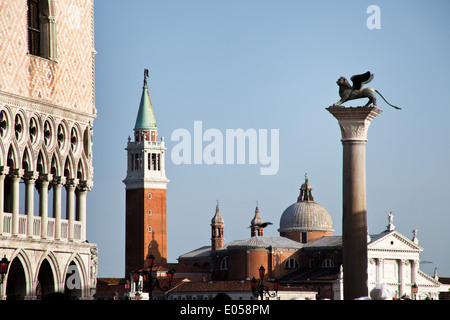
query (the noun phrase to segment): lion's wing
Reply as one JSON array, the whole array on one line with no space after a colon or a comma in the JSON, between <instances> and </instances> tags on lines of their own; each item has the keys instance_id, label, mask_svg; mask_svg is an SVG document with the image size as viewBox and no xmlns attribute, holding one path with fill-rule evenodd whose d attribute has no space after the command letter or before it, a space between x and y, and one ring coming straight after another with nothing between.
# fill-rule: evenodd
<instances>
[{"instance_id":1,"label":"lion's wing","mask_svg":"<svg viewBox=\"0 0 450 320\"><path fill-rule=\"evenodd\" d=\"M369 71L366 72L366 73L354 75L350 78L353 84L353 89L358 90L360 90L363 86L364 84L368 83L373 79L374 75Z\"/></svg>"}]
</instances>

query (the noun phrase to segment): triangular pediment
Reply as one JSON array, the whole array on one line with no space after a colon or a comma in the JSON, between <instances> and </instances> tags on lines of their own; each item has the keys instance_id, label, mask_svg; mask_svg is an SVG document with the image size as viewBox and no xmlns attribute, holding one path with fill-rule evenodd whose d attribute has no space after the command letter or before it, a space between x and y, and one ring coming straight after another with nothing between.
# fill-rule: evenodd
<instances>
[{"instance_id":1,"label":"triangular pediment","mask_svg":"<svg viewBox=\"0 0 450 320\"><path fill-rule=\"evenodd\" d=\"M387 231L380 234L373 236L371 236L371 240L368 244L368 250L386 250L391 251L389 250L398 251L414 251L418 252L423 251L423 248L413 241L407 238L398 232L396 231Z\"/></svg>"}]
</instances>

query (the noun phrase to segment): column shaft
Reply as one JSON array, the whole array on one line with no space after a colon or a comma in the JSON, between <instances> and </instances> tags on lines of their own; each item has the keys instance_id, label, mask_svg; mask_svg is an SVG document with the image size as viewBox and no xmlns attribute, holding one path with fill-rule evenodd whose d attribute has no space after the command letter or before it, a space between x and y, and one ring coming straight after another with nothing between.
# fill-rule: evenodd
<instances>
[{"instance_id":1,"label":"column shaft","mask_svg":"<svg viewBox=\"0 0 450 320\"><path fill-rule=\"evenodd\" d=\"M61 238L61 193L62 185L54 180L53 185L52 183L53 189L53 217L55 220L55 240L60 240Z\"/></svg>"},{"instance_id":2,"label":"column shaft","mask_svg":"<svg viewBox=\"0 0 450 320\"><path fill-rule=\"evenodd\" d=\"M399 259L398 262L398 280L399 286L398 295L399 297L403 296L404 292L404 288L405 282L404 284L405 278L405 273L404 269L405 264L405 260L401 259Z\"/></svg>"},{"instance_id":3,"label":"column shaft","mask_svg":"<svg viewBox=\"0 0 450 320\"><path fill-rule=\"evenodd\" d=\"M86 240L86 200L87 192L89 192L85 189L79 189L77 193L77 219L81 224L81 235L80 240L82 241Z\"/></svg>"},{"instance_id":4,"label":"column shaft","mask_svg":"<svg viewBox=\"0 0 450 320\"><path fill-rule=\"evenodd\" d=\"M365 142L361 141L343 141L343 250L344 272L344 287L347 288L346 292L352 299L368 295L367 280L367 266L368 261L367 252L367 220L366 197L365 162Z\"/></svg>"},{"instance_id":5,"label":"column shaft","mask_svg":"<svg viewBox=\"0 0 450 320\"><path fill-rule=\"evenodd\" d=\"M8 171L8 168L2 167L0 167L0 235L4 234L3 233L4 210L4 198L5 194L4 189L4 183L7 171Z\"/></svg>"},{"instance_id":6,"label":"column shaft","mask_svg":"<svg viewBox=\"0 0 450 320\"><path fill-rule=\"evenodd\" d=\"M12 221L12 235L16 237L19 233L19 188L20 176L18 175L11 175L10 178L11 195L12 203L11 201Z\"/></svg>"},{"instance_id":7,"label":"column shaft","mask_svg":"<svg viewBox=\"0 0 450 320\"><path fill-rule=\"evenodd\" d=\"M27 236L32 238L33 234L34 206L34 195L35 179L30 177L29 177L25 179L25 213L27 216Z\"/></svg>"},{"instance_id":8,"label":"column shaft","mask_svg":"<svg viewBox=\"0 0 450 320\"><path fill-rule=\"evenodd\" d=\"M367 131L371 121L382 111L374 107L360 107L354 108L334 107L330 107L326 109L338 120L341 131L343 150L343 253L344 287L344 299L349 300L368 296L368 273L367 236L368 232L367 223L366 190L366 170L365 147L367 139Z\"/></svg>"},{"instance_id":9,"label":"column shaft","mask_svg":"<svg viewBox=\"0 0 450 320\"><path fill-rule=\"evenodd\" d=\"M47 238L48 218L48 188L49 182L45 179L40 179L39 184L39 212L41 219L41 238L45 239Z\"/></svg>"},{"instance_id":10,"label":"column shaft","mask_svg":"<svg viewBox=\"0 0 450 320\"><path fill-rule=\"evenodd\" d=\"M73 241L74 239L74 231L75 211L74 212L75 204L75 193L74 195L75 189L75 185L71 183L67 183L69 184L66 184L66 214L68 221L68 226L69 228L68 233L68 237L69 241Z\"/></svg>"}]
</instances>

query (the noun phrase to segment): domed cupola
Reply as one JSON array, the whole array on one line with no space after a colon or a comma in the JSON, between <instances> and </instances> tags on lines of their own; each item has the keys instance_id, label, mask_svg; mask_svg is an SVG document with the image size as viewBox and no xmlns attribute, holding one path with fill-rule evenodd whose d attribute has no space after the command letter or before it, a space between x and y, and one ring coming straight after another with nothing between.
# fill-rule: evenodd
<instances>
[{"instance_id":1,"label":"domed cupola","mask_svg":"<svg viewBox=\"0 0 450 320\"><path fill-rule=\"evenodd\" d=\"M211 244L212 250L216 250L222 248L224 244L224 221L220 214L219 207L219 201L217 201L216 209L214 217L211 220Z\"/></svg>"},{"instance_id":2,"label":"domed cupola","mask_svg":"<svg viewBox=\"0 0 450 320\"><path fill-rule=\"evenodd\" d=\"M289 206L283 213L280 220L280 228L278 229L280 235L299 242L305 243L319 238L323 236L331 236L334 231L332 227L332 221L331 217L325 208L315 202L312 193L312 188L308 182L307 176L305 174L305 182L300 189L300 194L297 199L297 202Z\"/></svg>"},{"instance_id":3,"label":"domed cupola","mask_svg":"<svg viewBox=\"0 0 450 320\"><path fill-rule=\"evenodd\" d=\"M263 234L264 222L259 213L259 208L257 203L255 210L255 214L254 217L251 221L251 226L250 224L251 232L251 237L258 236L263 236ZM266 223L266 225L272 223L268 222L270 223Z\"/></svg>"}]
</instances>

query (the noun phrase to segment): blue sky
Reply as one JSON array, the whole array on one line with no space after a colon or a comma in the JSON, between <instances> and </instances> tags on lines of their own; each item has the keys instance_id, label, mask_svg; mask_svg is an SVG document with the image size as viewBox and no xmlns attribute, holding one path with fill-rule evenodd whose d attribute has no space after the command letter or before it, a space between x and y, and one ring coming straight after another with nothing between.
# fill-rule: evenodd
<instances>
[{"instance_id":1,"label":"blue sky","mask_svg":"<svg viewBox=\"0 0 450 320\"><path fill-rule=\"evenodd\" d=\"M218 198L225 225L225 242L250 237L249 227L257 200L263 220L275 223L265 230L265 235L276 236L282 212L296 200L307 172L316 202L324 206L332 216L335 235L342 235L342 148L337 121L325 108L339 100L336 79L371 70L376 76L369 86L377 89L393 104L404 108L400 111L391 108L379 97L378 107L384 111L370 125L366 150L368 224L370 234L385 231L389 212L393 212L396 230L411 239L413 229L418 229L419 243L423 248L421 269L431 275L436 266L440 276L450 276L449 238L447 232L450 220L449 188L450 174L449 78L450 64L450 24L448 20L450 1L324 1L214 0L166 1L134 0L125 2L116 0L95 0L96 83L96 104L98 115L94 123L94 187L88 196L87 239L99 246L99 277L124 277L125 209L126 141L132 135L142 89L143 69L150 69L149 90L160 135L165 137L167 147L166 174L170 180L167 191L168 261L174 263L179 255L210 243L210 224ZM225 134L226 129L279 129L279 172L275 175L260 175L260 165L243 164L239 165L175 165L170 156L170 149L179 142L171 141L171 134L182 127L193 133L194 121L202 121L203 129L214 128ZM375 3L380 9L381 29L369 29L365 23L371 15L366 9ZM353 106L365 104L366 99L344 104Z\"/></svg>"}]
</instances>

